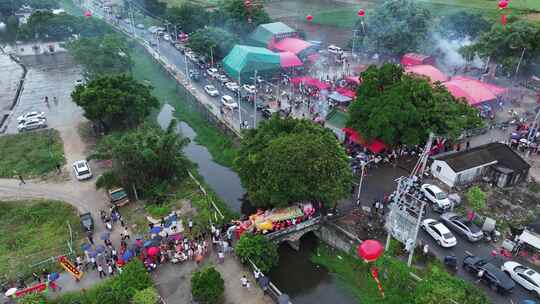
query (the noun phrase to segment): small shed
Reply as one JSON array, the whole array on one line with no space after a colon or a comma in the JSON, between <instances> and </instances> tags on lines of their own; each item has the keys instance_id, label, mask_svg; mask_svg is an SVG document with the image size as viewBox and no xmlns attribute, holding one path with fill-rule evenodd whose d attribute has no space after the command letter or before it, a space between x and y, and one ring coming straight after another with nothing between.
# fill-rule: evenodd
<instances>
[{"instance_id":1,"label":"small shed","mask_svg":"<svg viewBox=\"0 0 540 304\"><path fill-rule=\"evenodd\" d=\"M452 152L435 156L431 168L431 173L444 183L451 187L464 186L479 180L486 179L492 182L501 188L513 186L521 182L526 180L531 165L526 162L513 150L509 146L502 143L490 143L488 144L457 152Z\"/></svg>"},{"instance_id":2,"label":"small shed","mask_svg":"<svg viewBox=\"0 0 540 304\"><path fill-rule=\"evenodd\" d=\"M407 53L403 55L403 56L400 63L404 66L425 65L434 65L435 61L433 57L426 55L415 53Z\"/></svg>"}]
</instances>

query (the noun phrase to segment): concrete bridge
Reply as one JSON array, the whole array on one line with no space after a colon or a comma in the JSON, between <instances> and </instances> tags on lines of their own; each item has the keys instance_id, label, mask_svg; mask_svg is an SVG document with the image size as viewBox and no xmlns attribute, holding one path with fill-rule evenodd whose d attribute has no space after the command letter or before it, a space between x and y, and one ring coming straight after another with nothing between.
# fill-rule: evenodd
<instances>
[{"instance_id":1,"label":"concrete bridge","mask_svg":"<svg viewBox=\"0 0 540 304\"><path fill-rule=\"evenodd\" d=\"M318 216L296 225L266 235L267 238L276 244L286 242L295 250L299 251L302 237L312 231L319 239L333 247L348 252L362 242L362 241L351 233L345 230L334 223L335 218L330 217Z\"/></svg>"}]
</instances>

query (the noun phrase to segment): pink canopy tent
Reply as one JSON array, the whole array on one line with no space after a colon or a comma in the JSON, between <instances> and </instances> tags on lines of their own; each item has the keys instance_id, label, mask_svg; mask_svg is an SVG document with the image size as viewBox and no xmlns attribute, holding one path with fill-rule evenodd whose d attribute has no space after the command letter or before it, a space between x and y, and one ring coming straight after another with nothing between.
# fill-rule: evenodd
<instances>
[{"instance_id":1,"label":"pink canopy tent","mask_svg":"<svg viewBox=\"0 0 540 304\"><path fill-rule=\"evenodd\" d=\"M463 76L457 76L448 81L443 84L453 96L457 98L465 98L470 106L478 106L483 103L496 100L498 96L507 92L507 89L490 84L471 78Z\"/></svg>"},{"instance_id":2,"label":"pink canopy tent","mask_svg":"<svg viewBox=\"0 0 540 304\"><path fill-rule=\"evenodd\" d=\"M341 87L336 89L336 91L342 95L349 97L354 99L356 96L356 92L353 91L349 89L344 87Z\"/></svg>"},{"instance_id":3,"label":"pink canopy tent","mask_svg":"<svg viewBox=\"0 0 540 304\"><path fill-rule=\"evenodd\" d=\"M295 54L298 54L308 48L312 46L312 44L308 42L301 39L295 38L284 38L270 46L271 48L280 52L284 52L286 51L291 52Z\"/></svg>"},{"instance_id":4,"label":"pink canopy tent","mask_svg":"<svg viewBox=\"0 0 540 304\"><path fill-rule=\"evenodd\" d=\"M321 90L327 89L330 87L329 85L309 76L306 76L302 77L296 77L291 79L292 84L297 85L301 83L305 85L306 86L315 87Z\"/></svg>"},{"instance_id":5,"label":"pink canopy tent","mask_svg":"<svg viewBox=\"0 0 540 304\"><path fill-rule=\"evenodd\" d=\"M405 66L405 71L408 73L414 74L422 76L429 78L432 83L439 81L440 82L444 82L449 80L449 77L435 67L431 65L427 65L422 64L422 65Z\"/></svg>"},{"instance_id":6,"label":"pink canopy tent","mask_svg":"<svg viewBox=\"0 0 540 304\"><path fill-rule=\"evenodd\" d=\"M279 53L280 59L280 63L282 68L289 68L298 67L303 65L302 61L293 53L291 52L281 52Z\"/></svg>"},{"instance_id":7,"label":"pink canopy tent","mask_svg":"<svg viewBox=\"0 0 540 304\"><path fill-rule=\"evenodd\" d=\"M366 141L359 133L353 129L349 128L343 128L342 130L349 138L352 142L359 144L366 147L369 150L373 153L377 154L380 153L386 149L387 149L387 146L379 139L375 139L368 143Z\"/></svg>"},{"instance_id":8,"label":"pink canopy tent","mask_svg":"<svg viewBox=\"0 0 540 304\"><path fill-rule=\"evenodd\" d=\"M403 66L407 66L420 65L429 64L433 65L435 63L433 58L431 56L415 53L408 53L402 56L401 63Z\"/></svg>"},{"instance_id":9,"label":"pink canopy tent","mask_svg":"<svg viewBox=\"0 0 540 304\"><path fill-rule=\"evenodd\" d=\"M349 76L345 78L346 81L351 84L357 85L357 86L361 84L361 81L360 76Z\"/></svg>"}]
</instances>

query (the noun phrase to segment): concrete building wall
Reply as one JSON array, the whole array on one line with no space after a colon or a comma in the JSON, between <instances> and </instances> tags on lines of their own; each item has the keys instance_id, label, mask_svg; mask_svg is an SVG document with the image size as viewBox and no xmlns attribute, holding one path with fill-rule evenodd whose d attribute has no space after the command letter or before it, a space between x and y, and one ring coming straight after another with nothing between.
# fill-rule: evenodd
<instances>
[{"instance_id":1,"label":"concrete building wall","mask_svg":"<svg viewBox=\"0 0 540 304\"><path fill-rule=\"evenodd\" d=\"M438 160L434 160L431 167L431 171L432 175L450 187L453 187L457 176L455 172L450 168L446 162Z\"/></svg>"},{"instance_id":2,"label":"concrete building wall","mask_svg":"<svg viewBox=\"0 0 540 304\"><path fill-rule=\"evenodd\" d=\"M322 241L334 248L347 252L351 252L351 250L355 250L357 246L361 243L361 240L357 238L352 234L346 231L342 228L331 222L327 222L322 224L319 230L314 231L316 236Z\"/></svg>"}]
</instances>

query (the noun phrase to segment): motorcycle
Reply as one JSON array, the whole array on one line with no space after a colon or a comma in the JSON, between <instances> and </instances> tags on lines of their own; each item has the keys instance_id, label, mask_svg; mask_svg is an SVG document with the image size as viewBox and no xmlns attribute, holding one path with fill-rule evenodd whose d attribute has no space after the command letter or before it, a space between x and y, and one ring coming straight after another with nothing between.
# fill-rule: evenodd
<instances>
[{"instance_id":1,"label":"motorcycle","mask_svg":"<svg viewBox=\"0 0 540 304\"><path fill-rule=\"evenodd\" d=\"M451 255L445 256L443 262L446 267L450 270L454 272L457 272L458 268L457 257L453 254Z\"/></svg>"}]
</instances>

